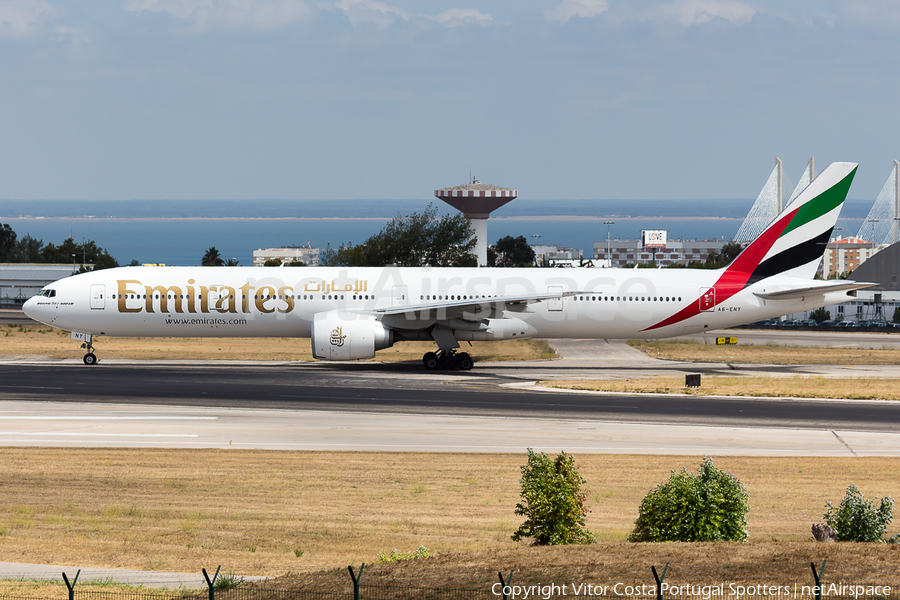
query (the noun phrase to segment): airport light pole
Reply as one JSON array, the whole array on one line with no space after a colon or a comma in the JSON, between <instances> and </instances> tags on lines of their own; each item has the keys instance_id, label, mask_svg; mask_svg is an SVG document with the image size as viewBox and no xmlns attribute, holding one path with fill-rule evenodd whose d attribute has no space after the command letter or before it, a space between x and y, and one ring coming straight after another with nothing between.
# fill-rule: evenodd
<instances>
[{"instance_id":1,"label":"airport light pole","mask_svg":"<svg viewBox=\"0 0 900 600\"><path fill-rule=\"evenodd\" d=\"M610 228L611 224L616 224L612 221L604 221L603 223L607 225L607 254L606 258L610 267L612 267L611 256L610 233Z\"/></svg>"},{"instance_id":2,"label":"airport light pole","mask_svg":"<svg viewBox=\"0 0 900 600\"><path fill-rule=\"evenodd\" d=\"M539 238L542 236L538 234L532 234L533 242L533 246L537 246ZM535 262L537 265L537 254L535 257ZM544 266L543 263L543 258L541 261L542 264L538 266Z\"/></svg>"}]
</instances>

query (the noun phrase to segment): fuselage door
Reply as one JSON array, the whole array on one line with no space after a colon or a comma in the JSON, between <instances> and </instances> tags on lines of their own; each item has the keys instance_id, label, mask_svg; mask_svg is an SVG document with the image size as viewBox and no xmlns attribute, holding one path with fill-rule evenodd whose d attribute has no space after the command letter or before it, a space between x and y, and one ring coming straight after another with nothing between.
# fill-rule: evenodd
<instances>
[{"instance_id":1,"label":"fuselage door","mask_svg":"<svg viewBox=\"0 0 900 600\"><path fill-rule=\"evenodd\" d=\"M211 285L208 289L208 296L207 300L208 302L207 306L210 311L215 310L221 298L225 295L223 291L221 291L223 286Z\"/></svg>"},{"instance_id":2,"label":"fuselage door","mask_svg":"<svg viewBox=\"0 0 900 600\"><path fill-rule=\"evenodd\" d=\"M392 286L392 307L397 307L406 306L409 304L408 297L409 299L407 286L399 285Z\"/></svg>"},{"instance_id":3,"label":"fuselage door","mask_svg":"<svg viewBox=\"0 0 900 600\"><path fill-rule=\"evenodd\" d=\"M563 307L563 300L560 296L560 298L553 298L548 300L548 311L562 311ZM550 294L563 293L564 290L562 286L549 286L547 292Z\"/></svg>"},{"instance_id":4,"label":"fuselage door","mask_svg":"<svg viewBox=\"0 0 900 600\"><path fill-rule=\"evenodd\" d=\"M105 284L92 284L90 287L90 305L91 309L96 309L101 310L105 308Z\"/></svg>"},{"instance_id":5,"label":"fuselage door","mask_svg":"<svg viewBox=\"0 0 900 600\"><path fill-rule=\"evenodd\" d=\"M715 288L709 287L711 288L701 288L700 291L699 307L702 312L709 312L713 311L716 304L715 293Z\"/></svg>"}]
</instances>

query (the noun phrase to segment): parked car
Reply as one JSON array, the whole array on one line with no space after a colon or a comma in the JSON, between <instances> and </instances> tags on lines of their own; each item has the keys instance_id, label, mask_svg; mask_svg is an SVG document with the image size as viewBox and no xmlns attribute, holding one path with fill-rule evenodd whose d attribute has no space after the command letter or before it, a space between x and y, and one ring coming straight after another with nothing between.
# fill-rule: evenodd
<instances>
[{"instance_id":1,"label":"parked car","mask_svg":"<svg viewBox=\"0 0 900 600\"><path fill-rule=\"evenodd\" d=\"M813 327L817 325L816 321L813 319L805 319L800 321L800 325L804 326Z\"/></svg>"},{"instance_id":2,"label":"parked car","mask_svg":"<svg viewBox=\"0 0 900 600\"><path fill-rule=\"evenodd\" d=\"M849 321L845 320L846 321L841 321L836 324L836 327L840 327L845 328L854 327L855 323L853 321Z\"/></svg>"},{"instance_id":3,"label":"parked car","mask_svg":"<svg viewBox=\"0 0 900 600\"><path fill-rule=\"evenodd\" d=\"M823 327L834 326L839 322L829 319L818 323L818 326Z\"/></svg>"}]
</instances>

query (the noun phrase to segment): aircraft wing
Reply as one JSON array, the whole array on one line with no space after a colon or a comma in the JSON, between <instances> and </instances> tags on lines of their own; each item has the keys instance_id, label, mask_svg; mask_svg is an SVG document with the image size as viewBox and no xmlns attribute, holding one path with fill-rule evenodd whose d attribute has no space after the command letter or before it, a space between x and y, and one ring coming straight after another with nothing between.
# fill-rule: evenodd
<instances>
[{"instance_id":1,"label":"aircraft wing","mask_svg":"<svg viewBox=\"0 0 900 600\"><path fill-rule=\"evenodd\" d=\"M792 288L768 292L753 292L757 297L768 300L788 300L801 298L814 295L823 295L827 293L855 290L869 288L879 284L873 283L865 283L841 281L839 282L824 282L819 285Z\"/></svg>"},{"instance_id":2,"label":"aircraft wing","mask_svg":"<svg viewBox=\"0 0 900 600\"><path fill-rule=\"evenodd\" d=\"M491 310L502 310L511 306L521 306L542 301L562 298L579 294L585 292L569 291L565 292L504 296L496 296L462 300L435 301L413 305L376 309L375 313L385 315L404 315L438 309L444 309L448 319L458 318L465 314L469 314Z\"/></svg>"}]
</instances>

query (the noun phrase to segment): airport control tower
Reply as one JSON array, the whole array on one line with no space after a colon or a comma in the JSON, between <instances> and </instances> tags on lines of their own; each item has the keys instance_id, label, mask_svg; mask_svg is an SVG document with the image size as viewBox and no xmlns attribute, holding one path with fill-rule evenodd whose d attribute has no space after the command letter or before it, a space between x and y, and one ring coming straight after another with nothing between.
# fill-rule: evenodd
<instances>
[{"instance_id":1,"label":"airport control tower","mask_svg":"<svg viewBox=\"0 0 900 600\"><path fill-rule=\"evenodd\" d=\"M487 221L491 212L516 198L519 193L515 190L481 183L475 179L469 184L435 190L435 196L463 213L471 222L476 239L475 253L478 261L478 266L487 266Z\"/></svg>"}]
</instances>

